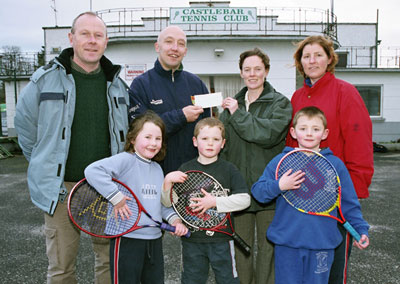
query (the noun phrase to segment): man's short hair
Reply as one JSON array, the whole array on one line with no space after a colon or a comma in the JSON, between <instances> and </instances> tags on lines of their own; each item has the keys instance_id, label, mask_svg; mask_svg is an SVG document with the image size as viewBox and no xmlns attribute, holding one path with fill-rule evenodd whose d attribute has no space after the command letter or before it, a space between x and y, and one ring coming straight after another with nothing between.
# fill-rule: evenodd
<instances>
[{"instance_id":1,"label":"man's short hair","mask_svg":"<svg viewBox=\"0 0 400 284\"><path fill-rule=\"evenodd\" d=\"M105 27L106 33L107 36L107 27L105 23L102 18L98 16L95 12L89 11L87 11L80 14L73 20L71 28L71 33L74 34L75 32L76 21L82 16L87 15L93 16L96 17L102 21Z\"/></svg>"}]
</instances>

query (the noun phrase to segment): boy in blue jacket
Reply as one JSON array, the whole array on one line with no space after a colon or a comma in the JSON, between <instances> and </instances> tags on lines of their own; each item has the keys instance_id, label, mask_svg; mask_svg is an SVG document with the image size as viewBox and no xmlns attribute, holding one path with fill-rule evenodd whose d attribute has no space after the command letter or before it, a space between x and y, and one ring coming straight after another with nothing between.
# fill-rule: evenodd
<instances>
[{"instance_id":1,"label":"boy in blue jacket","mask_svg":"<svg viewBox=\"0 0 400 284\"><path fill-rule=\"evenodd\" d=\"M331 218L310 215L300 212L287 203L281 194L285 190L296 190L304 180L302 171L293 172L287 171L279 180L275 180L275 173L278 163L285 154L294 149L290 147L286 147L281 154L277 155L267 166L263 174L252 187L251 192L255 199L265 204L276 198L276 212L273 220L267 231L267 238L275 244L275 283L328 283L330 270L334 255L334 250L343 240L337 226L337 221ZM303 108L296 113L293 119L293 127L289 130L292 137L297 140L300 149L307 149L319 152L327 158L337 170L342 186L342 211L345 218L361 234L361 239L353 244L360 249L365 249L369 244L368 234L369 224L362 218L361 209L350 176L343 162L333 154L329 148L319 149L321 140L326 139L329 132L324 112L317 108L312 106Z\"/></svg>"}]
</instances>

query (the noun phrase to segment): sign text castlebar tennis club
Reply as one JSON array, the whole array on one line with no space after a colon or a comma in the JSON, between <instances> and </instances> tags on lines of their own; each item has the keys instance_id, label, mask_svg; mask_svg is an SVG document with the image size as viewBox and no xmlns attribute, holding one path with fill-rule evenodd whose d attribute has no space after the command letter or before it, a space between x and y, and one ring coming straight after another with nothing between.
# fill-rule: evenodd
<instances>
[{"instance_id":1,"label":"sign text castlebar tennis club","mask_svg":"<svg viewBox=\"0 0 400 284\"><path fill-rule=\"evenodd\" d=\"M204 7L199 8L186 7L182 8L170 8L170 24L197 24L208 23L206 24L215 23L242 23L240 24L249 23L257 23L257 9L255 8L223 7L219 8L213 7Z\"/></svg>"}]
</instances>

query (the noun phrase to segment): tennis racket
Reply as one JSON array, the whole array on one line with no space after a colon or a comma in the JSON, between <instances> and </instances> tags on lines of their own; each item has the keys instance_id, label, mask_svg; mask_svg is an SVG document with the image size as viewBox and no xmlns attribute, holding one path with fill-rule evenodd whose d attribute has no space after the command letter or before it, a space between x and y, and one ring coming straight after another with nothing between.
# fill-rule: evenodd
<instances>
[{"instance_id":1,"label":"tennis racket","mask_svg":"<svg viewBox=\"0 0 400 284\"><path fill-rule=\"evenodd\" d=\"M175 227L165 223L156 220L145 210L132 190L123 183L115 179L112 180L118 187L119 191L132 200L126 200L126 203L133 214L128 219L122 220L121 215L115 216L114 211L114 206L93 187L88 183L86 179L82 179L72 189L68 199L68 213L71 220L79 229L88 234L93 236L105 238L115 238L136 230L147 227L158 227L165 231L175 232ZM139 222L142 218L142 213L148 217L144 225L139 225ZM188 232L187 237L190 236L190 232Z\"/></svg>"},{"instance_id":2,"label":"tennis racket","mask_svg":"<svg viewBox=\"0 0 400 284\"><path fill-rule=\"evenodd\" d=\"M358 242L361 237L357 231L346 221L342 213L341 206L341 187L340 180L335 168L324 156L317 152L304 149L296 149L286 154L280 161L276 170L276 179L278 179L291 168L293 173L300 170L305 173L304 180L299 188L285 191L282 195L287 202L293 207L303 213L333 218L343 225L343 226ZM329 214L337 207L338 216Z\"/></svg>"},{"instance_id":3,"label":"tennis racket","mask_svg":"<svg viewBox=\"0 0 400 284\"><path fill-rule=\"evenodd\" d=\"M222 233L230 236L239 247L247 253L250 253L251 249L242 238L236 234L233 227L230 213L221 213L217 212L216 208L210 208L202 214L199 212L193 212L193 208L191 206L193 203L192 198L200 198L204 196L200 189L203 189L215 197L228 196L228 191L223 188L218 181L211 176L201 171L186 171L187 179L182 183L174 183L170 194L172 206L183 221L195 230L205 230L207 235L212 235L216 232Z\"/></svg>"}]
</instances>

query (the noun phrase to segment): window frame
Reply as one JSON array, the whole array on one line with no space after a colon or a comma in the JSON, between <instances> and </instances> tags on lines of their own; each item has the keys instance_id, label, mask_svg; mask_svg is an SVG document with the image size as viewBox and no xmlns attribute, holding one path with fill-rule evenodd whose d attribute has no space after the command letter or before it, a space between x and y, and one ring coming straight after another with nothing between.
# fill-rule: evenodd
<instances>
[{"instance_id":1,"label":"window frame","mask_svg":"<svg viewBox=\"0 0 400 284\"><path fill-rule=\"evenodd\" d=\"M373 120L379 120L383 119L383 95L384 85L382 84L353 84L356 88L362 98L367 109L370 117ZM358 88L359 87L378 87L379 89L379 115L375 115L371 114L366 102L362 96L362 94Z\"/></svg>"}]
</instances>

